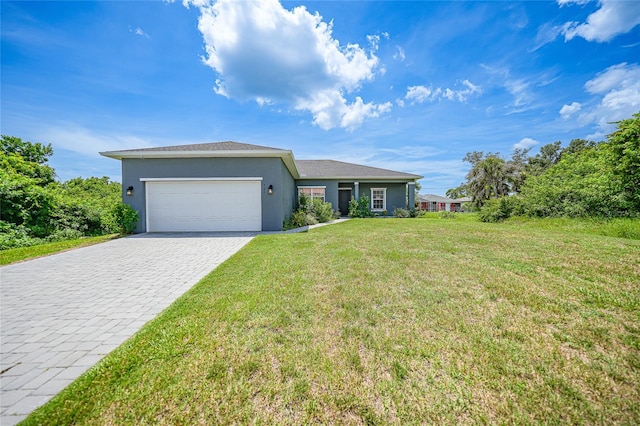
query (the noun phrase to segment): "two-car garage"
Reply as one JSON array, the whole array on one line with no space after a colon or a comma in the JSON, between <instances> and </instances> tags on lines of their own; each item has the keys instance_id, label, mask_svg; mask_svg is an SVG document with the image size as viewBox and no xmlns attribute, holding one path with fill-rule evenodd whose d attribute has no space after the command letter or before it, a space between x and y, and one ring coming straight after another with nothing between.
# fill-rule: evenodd
<instances>
[{"instance_id":1,"label":"two-car garage","mask_svg":"<svg viewBox=\"0 0 640 426\"><path fill-rule=\"evenodd\" d=\"M188 232L211 231L262 231L262 178L204 178L198 179L142 178L145 185L146 213L146 232Z\"/></svg>"}]
</instances>

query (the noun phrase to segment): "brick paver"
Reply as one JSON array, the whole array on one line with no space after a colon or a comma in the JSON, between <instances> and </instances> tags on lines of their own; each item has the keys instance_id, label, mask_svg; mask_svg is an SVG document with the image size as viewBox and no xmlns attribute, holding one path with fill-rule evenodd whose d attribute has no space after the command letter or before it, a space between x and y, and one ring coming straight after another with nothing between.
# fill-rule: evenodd
<instances>
[{"instance_id":1,"label":"brick paver","mask_svg":"<svg viewBox=\"0 0 640 426\"><path fill-rule=\"evenodd\" d=\"M205 234L142 234L0 268L0 423L4 426L15 424L35 409L46 402L112 350L122 343L208 273L251 240L255 233L209 233Z\"/></svg>"}]
</instances>

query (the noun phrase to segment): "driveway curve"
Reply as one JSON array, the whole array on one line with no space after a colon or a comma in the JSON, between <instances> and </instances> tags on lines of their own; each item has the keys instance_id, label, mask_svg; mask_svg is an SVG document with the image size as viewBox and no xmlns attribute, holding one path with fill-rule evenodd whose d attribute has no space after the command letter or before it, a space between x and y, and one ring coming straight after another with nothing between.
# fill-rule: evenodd
<instances>
[{"instance_id":1,"label":"driveway curve","mask_svg":"<svg viewBox=\"0 0 640 426\"><path fill-rule=\"evenodd\" d=\"M33 410L46 402L137 331L207 274L250 241L256 233L165 233L136 235L0 268L0 425L12 425L23 419Z\"/></svg>"}]
</instances>

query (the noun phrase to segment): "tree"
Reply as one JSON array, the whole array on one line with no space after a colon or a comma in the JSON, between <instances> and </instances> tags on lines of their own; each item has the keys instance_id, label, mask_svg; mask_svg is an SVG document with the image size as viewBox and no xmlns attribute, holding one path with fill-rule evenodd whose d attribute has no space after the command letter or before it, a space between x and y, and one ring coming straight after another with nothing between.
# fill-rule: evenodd
<instances>
[{"instance_id":1,"label":"tree","mask_svg":"<svg viewBox=\"0 0 640 426\"><path fill-rule=\"evenodd\" d=\"M617 122L618 127L616 131L608 136L609 145L612 155L612 159L614 166L614 173L621 181L623 189L623 197L631 206L636 213L640 212L640 111L628 119Z\"/></svg>"},{"instance_id":2,"label":"tree","mask_svg":"<svg viewBox=\"0 0 640 426\"><path fill-rule=\"evenodd\" d=\"M456 199L469 196L467 186L466 184L461 184L461 185L455 188L448 189L446 192L446 196L453 199Z\"/></svg>"},{"instance_id":3,"label":"tree","mask_svg":"<svg viewBox=\"0 0 640 426\"><path fill-rule=\"evenodd\" d=\"M498 198L509 194L513 178L512 169L504 159L500 158L499 153L488 153L485 155L481 152L475 151L466 155L463 160L471 163L472 167L466 176L467 180L466 186L473 203L476 207L480 207L488 200L492 198Z\"/></svg>"},{"instance_id":4,"label":"tree","mask_svg":"<svg viewBox=\"0 0 640 426\"><path fill-rule=\"evenodd\" d=\"M53 155L53 149L51 144L44 145L40 143L25 142L20 138L6 135L2 135L0 139L0 147L3 154L18 154L26 161L43 165L47 162L49 157Z\"/></svg>"}]
</instances>

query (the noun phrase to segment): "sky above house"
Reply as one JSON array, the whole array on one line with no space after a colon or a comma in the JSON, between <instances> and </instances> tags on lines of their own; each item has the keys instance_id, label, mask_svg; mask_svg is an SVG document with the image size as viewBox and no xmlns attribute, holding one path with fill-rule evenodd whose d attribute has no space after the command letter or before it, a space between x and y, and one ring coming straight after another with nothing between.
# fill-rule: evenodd
<instances>
[{"instance_id":1,"label":"sky above house","mask_svg":"<svg viewBox=\"0 0 640 426\"><path fill-rule=\"evenodd\" d=\"M565 146L573 137L602 141L618 121L640 111L640 1L578 0L512 2L384 1L276 1L187 0L182 2L142 1L1 1L1 133L34 142L51 143L55 151L51 163L62 181L76 177L107 176L120 182L120 162L98 155L102 151L230 140L292 150L296 159L333 159L423 175L421 193L441 194L463 182L469 166L461 160L470 151L498 152L507 159L515 148L530 148L534 155L542 145L560 140Z\"/></svg>"}]
</instances>

